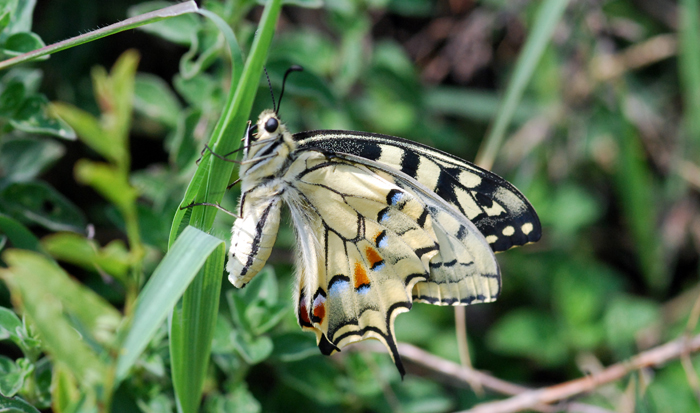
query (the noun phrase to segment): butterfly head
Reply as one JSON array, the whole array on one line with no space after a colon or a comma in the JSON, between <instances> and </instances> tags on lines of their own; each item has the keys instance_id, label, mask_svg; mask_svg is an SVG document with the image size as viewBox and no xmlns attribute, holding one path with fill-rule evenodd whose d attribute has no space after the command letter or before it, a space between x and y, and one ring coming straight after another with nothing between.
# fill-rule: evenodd
<instances>
[{"instance_id":1,"label":"butterfly head","mask_svg":"<svg viewBox=\"0 0 700 413\"><path fill-rule=\"evenodd\" d=\"M244 139L245 141L244 163L241 168L241 176L265 176L276 175L283 167L288 156L296 145L292 137L274 110L265 110L260 115L256 124L250 128Z\"/></svg>"}]
</instances>

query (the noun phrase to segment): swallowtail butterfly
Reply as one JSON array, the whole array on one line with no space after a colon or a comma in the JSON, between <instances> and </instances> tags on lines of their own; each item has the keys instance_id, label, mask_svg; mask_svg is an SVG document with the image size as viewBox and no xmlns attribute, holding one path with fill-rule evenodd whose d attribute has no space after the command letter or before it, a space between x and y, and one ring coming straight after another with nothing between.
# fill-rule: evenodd
<instances>
[{"instance_id":1,"label":"swallowtail butterfly","mask_svg":"<svg viewBox=\"0 0 700 413\"><path fill-rule=\"evenodd\" d=\"M227 269L230 281L237 287L243 287L262 269L271 253L278 230L282 203L288 204L297 236L297 285L295 293L297 320L302 329L314 332L321 352L329 355L354 342L374 338L385 344L402 376L404 371L395 341L393 324L397 314L410 310L414 301L440 305L464 305L494 301L501 291L501 275L494 253L538 240L542 233L537 214L526 198L512 185L495 174L449 154L408 140L379 134L336 130L309 131L291 135L280 120L276 110L265 110L245 136L240 170L241 193L237 218L233 227Z\"/></svg>"}]
</instances>

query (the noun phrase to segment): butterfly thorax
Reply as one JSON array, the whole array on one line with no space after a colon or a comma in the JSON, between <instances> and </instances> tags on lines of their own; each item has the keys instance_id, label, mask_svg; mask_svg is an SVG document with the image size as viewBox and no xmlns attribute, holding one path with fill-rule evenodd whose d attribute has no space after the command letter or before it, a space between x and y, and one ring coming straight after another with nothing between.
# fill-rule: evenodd
<instances>
[{"instance_id":1,"label":"butterfly thorax","mask_svg":"<svg viewBox=\"0 0 700 413\"><path fill-rule=\"evenodd\" d=\"M257 133L248 133L244 139L244 155L240 169L241 183L241 196L238 208L239 217L234 223L228 264L229 280L237 287L243 286L260 271L269 257L278 232L282 197L286 187L284 176L293 160L291 156L296 144L279 120L275 112L270 109L262 112L256 125Z\"/></svg>"},{"instance_id":2,"label":"butterfly thorax","mask_svg":"<svg viewBox=\"0 0 700 413\"><path fill-rule=\"evenodd\" d=\"M256 124L257 133L248 133L244 139L244 155L239 173L241 178L241 188L244 193L258 186L266 184L284 175L291 162L290 155L294 151L296 144L291 135L281 123L273 110L267 110L262 112Z\"/></svg>"}]
</instances>

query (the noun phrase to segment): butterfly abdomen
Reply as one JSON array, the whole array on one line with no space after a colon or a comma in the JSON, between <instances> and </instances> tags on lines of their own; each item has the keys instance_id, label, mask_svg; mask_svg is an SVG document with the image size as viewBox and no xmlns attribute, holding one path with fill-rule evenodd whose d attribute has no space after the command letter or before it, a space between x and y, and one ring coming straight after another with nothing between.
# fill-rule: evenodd
<instances>
[{"instance_id":1,"label":"butterfly abdomen","mask_svg":"<svg viewBox=\"0 0 700 413\"><path fill-rule=\"evenodd\" d=\"M255 275L262 269L270 255L277 236L280 219L281 200L279 196L269 198L259 198L248 196L245 203L241 209L242 217L236 220L233 227L229 257L227 268L229 275L229 281L237 287L242 287Z\"/></svg>"}]
</instances>

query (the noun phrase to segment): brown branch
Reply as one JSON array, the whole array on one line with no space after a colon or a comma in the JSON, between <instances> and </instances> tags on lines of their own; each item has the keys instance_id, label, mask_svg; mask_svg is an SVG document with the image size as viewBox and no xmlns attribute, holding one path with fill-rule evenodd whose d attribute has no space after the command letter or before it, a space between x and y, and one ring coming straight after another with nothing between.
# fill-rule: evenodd
<instances>
[{"instance_id":1,"label":"brown branch","mask_svg":"<svg viewBox=\"0 0 700 413\"><path fill-rule=\"evenodd\" d=\"M484 403L461 413L510 413L532 408L539 405L553 403L591 391L602 385L621 379L633 371L644 368L658 366L668 361L679 358L685 352L695 352L700 350L700 334L689 339L685 337L662 345L641 353L624 362L617 363L595 374L549 387L526 391L507 399L495 402Z\"/></svg>"},{"instance_id":2,"label":"brown branch","mask_svg":"<svg viewBox=\"0 0 700 413\"><path fill-rule=\"evenodd\" d=\"M502 380L483 372L466 367L434 355L410 344L404 343L398 343L398 350L404 360L447 378L451 381L469 385L473 382L479 382L483 388L500 394L515 395L531 391L533 389ZM601 407L574 402L561 406L549 406L542 404L530 407L534 410L546 413L551 413L564 411L582 413L613 413ZM369 340L354 347L354 350L360 351L364 350L383 353L387 351L383 345Z\"/></svg>"}]
</instances>

